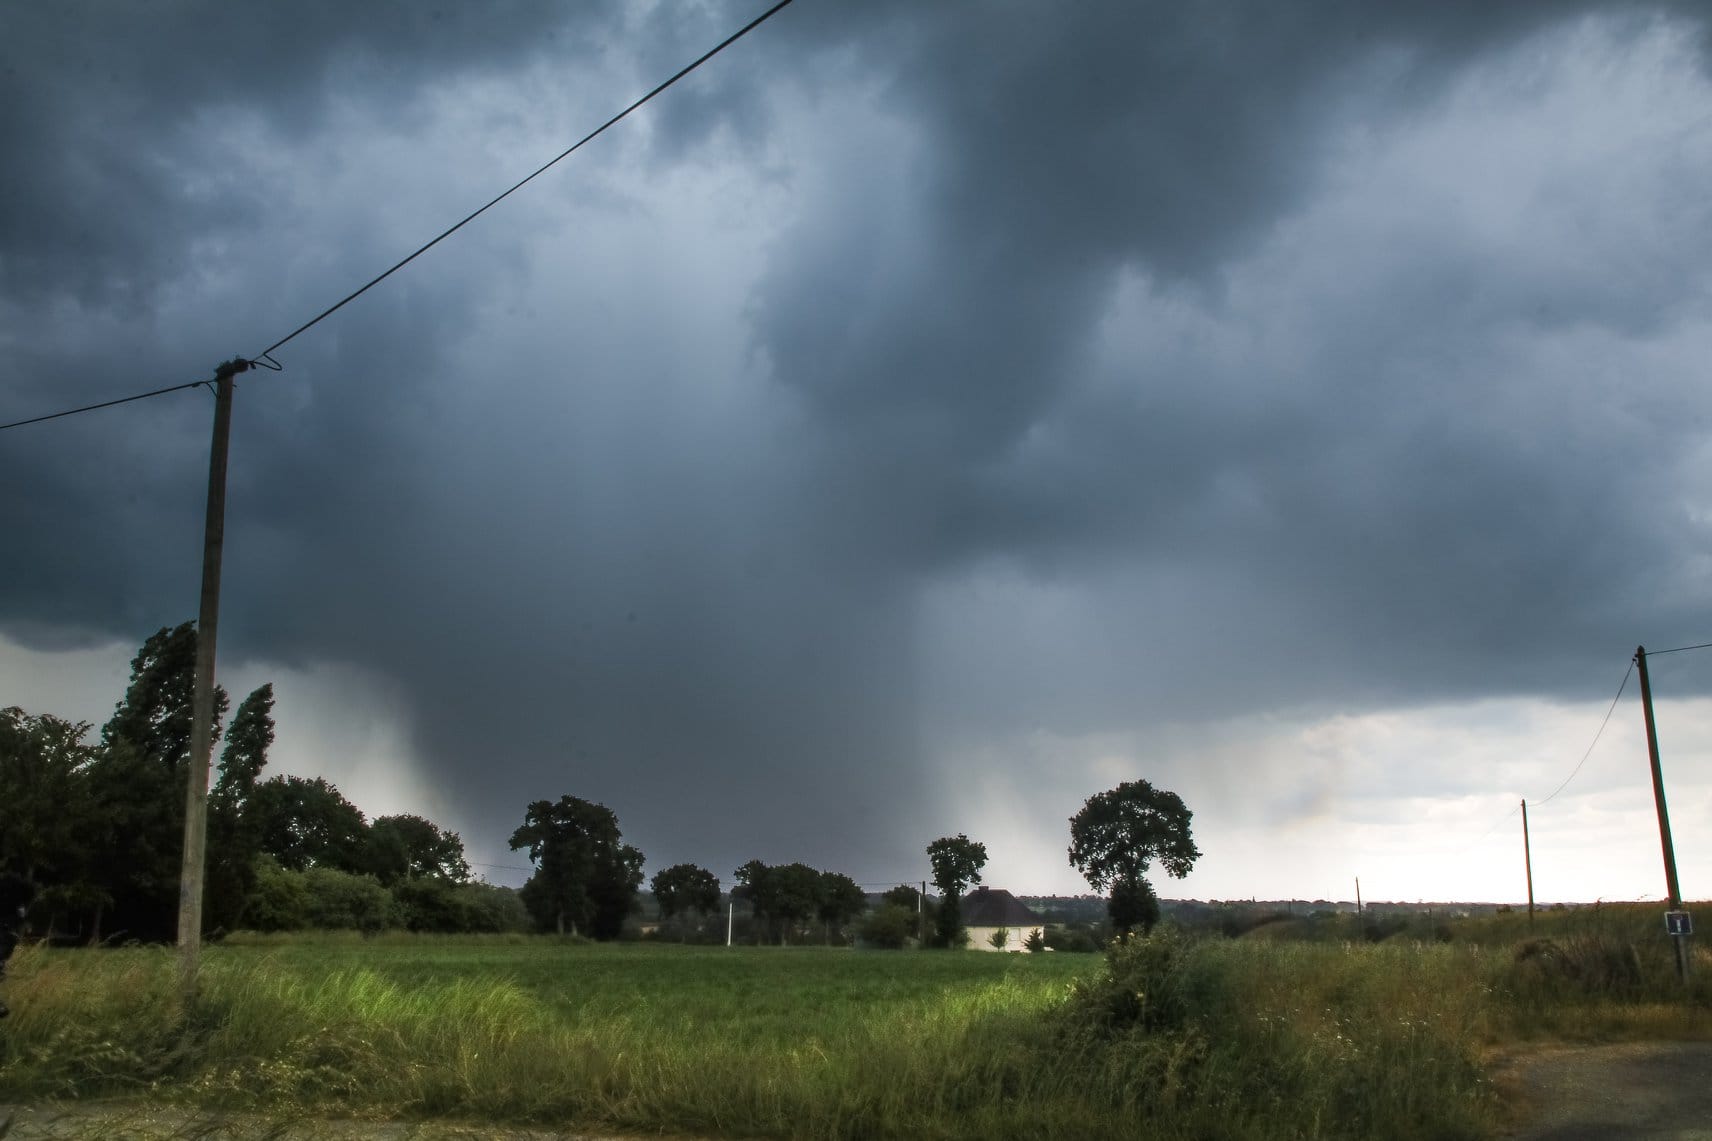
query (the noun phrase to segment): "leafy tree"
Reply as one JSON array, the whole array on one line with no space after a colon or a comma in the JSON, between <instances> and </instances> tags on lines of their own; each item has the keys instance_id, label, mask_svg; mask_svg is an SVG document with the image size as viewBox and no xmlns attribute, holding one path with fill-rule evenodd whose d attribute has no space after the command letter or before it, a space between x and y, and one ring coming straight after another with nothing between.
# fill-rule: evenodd
<instances>
[{"instance_id":1,"label":"leafy tree","mask_svg":"<svg viewBox=\"0 0 1712 1141\"><path fill-rule=\"evenodd\" d=\"M921 892L914 885L898 885L886 890L881 897L883 903L891 903L905 908L913 913L918 910L918 903L923 900Z\"/></svg>"},{"instance_id":2,"label":"leafy tree","mask_svg":"<svg viewBox=\"0 0 1712 1141\"><path fill-rule=\"evenodd\" d=\"M817 912L826 930L826 941L830 945L834 931L841 931L844 925L867 911L867 897L859 885L848 876L840 873L822 872L820 878Z\"/></svg>"},{"instance_id":3,"label":"leafy tree","mask_svg":"<svg viewBox=\"0 0 1712 1141\"><path fill-rule=\"evenodd\" d=\"M90 938L100 940L103 930L144 941L171 939L175 933L178 890L183 844L184 804L191 736L196 634L193 622L151 634L133 659L127 691L102 731L99 753L89 766L92 800L89 824L98 856L82 886L83 897L95 904ZM217 741L228 701L224 691L216 688L211 728Z\"/></svg>"},{"instance_id":4,"label":"leafy tree","mask_svg":"<svg viewBox=\"0 0 1712 1141\"><path fill-rule=\"evenodd\" d=\"M62 884L78 879L89 858L87 830L90 804L86 770L94 752L83 740L91 726L85 723L71 723L49 715L31 716L15 706L0 710L0 870L13 872L34 883Z\"/></svg>"},{"instance_id":5,"label":"leafy tree","mask_svg":"<svg viewBox=\"0 0 1712 1141\"><path fill-rule=\"evenodd\" d=\"M211 798L240 803L246 800L255 787L267 762L267 753L275 739L275 726L272 714L275 701L272 686L270 682L251 692L240 705L227 730Z\"/></svg>"},{"instance_id":6,"label":"leafy tree","mask_svg":"<svg viewBox=\"0 0 1712 1141\"><path fill-rule=\"evenodd\" d=\"M376 818L366 836L364 862L367 870L384 884L391 885L408 878L429 878L452 882L468 880L469 872L461 839L456 833L443 830L427 819L413 815L395 815Z\"/></svg>"},{"instance_id":7,"label":"leafy tree","mask_svg":"<svg viewBox=\"0 0 1712 1141\"><path fill-rule=\"evenodd\" d=\"M799 862L773 867L769 880L772 893L770 911L781 923L781 942L792 932L804 925L817 914L821 897L821 872Z\"/></svg>"},{"instance_id":8,"label":"leafy tree","mask_svg":"<svg viewBox=\"0 0 1712 1141\"><path fill-rule=\"evenodd\" d=\"M988 859L984 844L970 840L963 833L953 837L943 837L929 844L926 850L933 870L933 880L942 895L936 919L936 943L942 947L955 949L963 947L965 940L964 928L961 918L960 900L965 889L981 881L980 870Z\"/></svg>"},{"instance_id":9,"label":"leafy tree","mask_svg":"<svg viewBox=\"0 0 1712 1141\"><path fill-rule=\"evenodd\" d=\"M1191 813L1177 794L1156 788L1144 780L1136 780L1090 797L1071 820L1071 844L1068 850L1069 862L1080 871L1096 891L1110 891L1108 907L1115 930L1121 934L1140 926L1145 934L1158 919L1158 902L1145 875L1154 860L1174 879L1186 876L1200 854L1191 837Z\"/></svg>"},{"instance_id":10,"label":"leafy tree","mask_svg":"<svg viewBox=\"0 0 1712 1141\"><path fill-rule=\"evenodd\" d=\"M250 797L267 762L267 752L276 737L272 715L274 700L271 684L265 684L249 694L239 706L227 730L217 776L210 794L207 827L204 922L208 930L236 929L243 919L246 902L256 885L256 861L262 850L257 831L246 822Z\"/></svg>"},{"instance_id":11,"label":"leafy tree","mask_svg":"<svg viewBox=\"0 0 1712 1141\"><path fill-rule=\"evenodd\" d=\"M163 627L147 639L131 663L131 676L127 691L101 732L102 745L111 745L123 739L139 752L177 770L189 760L197 642L195 624L189 621L170 629ZM222 688L216 686L213 717L215 738L230 701Z\"/></svg>"},{"instance_id":12,"label":"leafy tree","mask_svg":"<svg viewBox=\"0 0 1712 1141\"><path fill-rule=\"evenodd\" d=\"M908 934L924 941L927 926L937 926L938 907L914 885L899 885L889 889L882 894L882 905L896 905L905 909L915 918L915 925Z\"/></svg>"},{"instance_id":13,"label":"leafy tree","mask_svg":"<svg viewBox=\"0 0 1712 1141\"><path fill-rule=\"evenodd\" d=\"M818 913L822 892L822 873L801 863L770 866L753 859L735 871L739 886L733 894L750 902L757 918L757 942L764 929L772 929L782 946L789 941L790 935Z\"/></svg>"},{"instance_id":14,"label":"leafy tree","mask_svg":"<svg viewBox=\"0 0 1712 1141\"><path fill-rule=\"evenodd\" d=\"M115 937L145 941L166 941L175 937L178 891L182 859L184 790L182 781L156 758L140 751L123 737L102 746L88 767L90 800L88 844L95 855L84 880L84 900L93 906L88 932L91 944Z\"/></svg>"},{"instance_id":15,"label":"leafy tree","mask_svg":"<svg viewBox=\"0 0 1712 1141\"><path fill-rule=\"evenodd\" d=\"M679 915L694 912L705 917L718 908L720 896L720 883L711 871L689 863L679 863L656 873L651 881L650 886L658 902L662 918L669 921Z\"/></svg>"},{"instance_id":16,"label":"leafy tree","mask_svg":"<svg viewBox=\"0 0 1712 1141\"><path fill-rule=\"evenodd\" d=\"M253 831L261 850L273 856L283 867L300 872L319 865L353 873L362 872L368 829L361 811L343 797L334 785L322 778L309 779L285 775L257 784L249 795L244 825Z\"/></svg>"},{"instance_id":17,"label":"leafy tree","mask_svg":"<svg viewBox=\"0 0 1712 1141\"><path fill-rule=\"evenodd\" d=\"M753 926L755 943L761 943L772 920L768 907L772 899L770 876L771 868L758 859L752 859L734 871L736 884L731 893L734 899L741 899L748 903L753 913L754 921Z\"/></svg>"},{"instance_id":18,"label":"leafy tree","mask_svg":"<svg viewBox=\"0 0 1712 1141\"><path fill-rule=\"evenodd\" d=\"M524 821L509 840L512 850L527 848L535 869L520 895L541 930L584 932L599 940L617 937L624 919L634 906L636 893L643 880L643 853L622 841L615 814L604 806L567 795L554 802L543 800L529 804Z\"/></svg>"}]
</instances>

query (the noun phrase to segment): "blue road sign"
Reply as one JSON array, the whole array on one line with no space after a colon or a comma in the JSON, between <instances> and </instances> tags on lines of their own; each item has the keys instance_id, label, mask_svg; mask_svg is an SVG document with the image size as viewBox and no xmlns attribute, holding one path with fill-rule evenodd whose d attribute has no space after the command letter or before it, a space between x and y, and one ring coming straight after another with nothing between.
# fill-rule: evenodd
<instances>
[{"instance_id":1,"label":"blue road sign","mask_svg":"<svg viewBox=\"0 0 1712 1141\"><path fill-rule=\"evenodd\" d=\"M1693 934L1691 915L1688 911L1666 911L1665 916L1667 931L1671 936L1687 936Z\"/></svg>"}]
</instances>

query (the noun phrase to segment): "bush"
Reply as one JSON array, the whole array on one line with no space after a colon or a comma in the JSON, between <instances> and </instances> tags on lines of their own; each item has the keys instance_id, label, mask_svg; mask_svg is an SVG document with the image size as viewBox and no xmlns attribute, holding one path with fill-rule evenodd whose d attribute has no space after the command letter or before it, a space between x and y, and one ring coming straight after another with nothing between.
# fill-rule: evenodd
<instances>
[{"instance_id":1,"label":"bush","mask_svg":"<svg viewBox=\"0 0 1712 1141\"><path fill-rule=\"evenodd\" d=\"M244 911L244 925L258 931L271 932L298 930L308 926L309 896L303 874L282 868L273 857L264 854L256 863L256 882Z\"/></svg>"},{"instance_id":2,"label":"bush","mask_svg":"<svg viewBox=\"0 0 1712 1141\"><path fill-rule=\"evenodd\" d=\"M1079 979L1072 986L1070 1005L1073 1022L1117 1031L1135 1028L1152 1032L1182 1027L1192 1008L1186 972L1190 957L1191 940L1173 931L1163 929L1150 936L1128 935L1113 942L1107 953L1106 971L1095 977Z\"/></svg>"},{"instance_id":3,"label":"bush","mask_svg":"<svg viewBox=\"0 0 1712 1141\"><path fill-rule=\"evenodd\" d=\"M457 885L457 896L464 910L467 925L466 930L472 933L521 933L533 930L533 921L515 889L483 883L474 882Z\"/></svg>"},{"instance_id":4,"label":"bush","mask_svg":"<svg viewBox=\"0 0 1712 1141\"><path fill-rule=\"evenodd\" d=\"M470 931L471 916L467 907L457 893L456 885L441 879L410 877L399 880L390 888L398 922L411 932L458 933Z\"/></svg>"},{"instance_id":5,"label":"bush","mask_svg":"<svg viewBox=\"0 0 1712 1141\"><path fill-rule=\"evenodd\" d=\"M1631 998L1639 996L1643 986L1642 964L1634 944L1604 935L1586 935L1557 940L1546 938L1527 940L1516 946L1509 976L1512 992L1522 997L1577 995L1589 998Z\"/></svg>"},{"instance_id":6,"label":"bush","mask_svg":"<svg viewBox=\"0 0 1712 1141\"><path fill-rule=\"evenodd\" d=\"M918 919L916 913L896 903L886 903L866 916L857 928L858 937L866 945L881 949L902 949L917 935Z\"/></svg>"},{"instance_id":7,"label":"bush","mask_svg":"<svg viewBox=\"0 0 1712 1141\"><path fill-rule=\"evenodd\" d=\"M357 930L369 934L377 933L397 924L399 917L391 894L374 876L353 874L326 867L315 867L302 874L308 896L307 920L310 927L330 930Z\"/></svg>"}]
</instances>

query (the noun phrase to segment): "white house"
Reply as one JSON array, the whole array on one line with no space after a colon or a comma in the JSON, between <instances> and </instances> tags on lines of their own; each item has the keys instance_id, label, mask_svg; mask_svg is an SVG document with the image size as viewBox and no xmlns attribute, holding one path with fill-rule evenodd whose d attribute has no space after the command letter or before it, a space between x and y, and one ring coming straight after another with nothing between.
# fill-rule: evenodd
<instances>
[{"instance_id":1,"label":"white house","mask_svg":"<svg viewBox=\"0 0 1712 1141\"><path fill-rule=\"evenodd\" d=\"M1043 920L1007 891L979 887L963 898L962 905L962 918L967 930L967 948L984 951L1024 951L1027 940L1034 934L1042 932ZM1005 932L1003 944L997 946L994 936L1001 931Z\"/></svg>"}]
</instances>

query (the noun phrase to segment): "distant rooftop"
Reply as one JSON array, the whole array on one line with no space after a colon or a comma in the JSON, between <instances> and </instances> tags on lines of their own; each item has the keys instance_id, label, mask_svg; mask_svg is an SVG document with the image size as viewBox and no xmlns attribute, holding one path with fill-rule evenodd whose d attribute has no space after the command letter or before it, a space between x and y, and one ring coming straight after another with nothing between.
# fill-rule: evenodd
<instances>
[{"instance_id":1,"label":"distant rooftop","mask_svg":"<svg viewBox=\"0 0 1712 1141\"><path fill-rule=\"evenodd\" d=\"M980 886L962 900L962 921L967 927L1021 927L1042 925L1043 920L1008 891Z\"/></svg>"}]
</instances>

